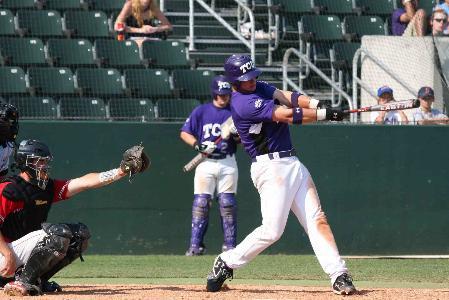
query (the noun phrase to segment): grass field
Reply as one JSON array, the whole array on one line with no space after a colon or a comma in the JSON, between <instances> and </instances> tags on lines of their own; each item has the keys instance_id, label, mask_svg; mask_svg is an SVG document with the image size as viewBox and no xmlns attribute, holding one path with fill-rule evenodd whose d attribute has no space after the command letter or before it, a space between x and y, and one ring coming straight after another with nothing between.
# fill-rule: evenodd
<instances>
[{"instance_id":1,"label":"grass field","mask_svg":"<svg viewBox=\"0 0 449 300\"><path fill-rule=\"evenodd\" d=\"M126 256L96 255L86 255L84 263L77 261L59 273L55 279L59 282L65 284L108 284L204 284L206 275L210 270L215 256L190 257L170 255ZM362 287L433 288L449 288L449 261L445 259L345 259L357 286ZM299 285L306 286L329 286L329 280L320 267L315 257L307 255L260 255L248 265L234 272L234 283L239 284Z\"/></svg>"}]
</instances>

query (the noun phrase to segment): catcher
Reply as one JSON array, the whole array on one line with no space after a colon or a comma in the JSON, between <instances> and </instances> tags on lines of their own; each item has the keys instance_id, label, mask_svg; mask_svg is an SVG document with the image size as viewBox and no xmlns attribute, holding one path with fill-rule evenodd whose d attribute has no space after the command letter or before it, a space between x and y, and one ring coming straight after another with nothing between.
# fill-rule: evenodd
<instances>
[{"instance_id":1,"label":"catcher","mask_svg":"<svg viewBox=\"0 0 449 300\"><path fill-rule=\"evenodd\" d=\"M74 224L62 223L57 224L45 223L49 212L53 203L65 200L83 191L108 185L128 175L131 177L146 170L151 162L143 151L143 146L135 146L125 151L119 167L111 170L99 173L90 173L78 178L68 180L50 179L50 164L52 156L46 144L37 140L23 140L19 145L16 153L15 162L20 171L18 175L7 177L0 184L0 274L4 283L4 292L11 296L32 296L50 292L61 291L61 287L56 282L48 282L51 277L78 258L82 260L82 254L87 248L90 235L88 227L81 223Z\"/></svg>"}]
</instances>

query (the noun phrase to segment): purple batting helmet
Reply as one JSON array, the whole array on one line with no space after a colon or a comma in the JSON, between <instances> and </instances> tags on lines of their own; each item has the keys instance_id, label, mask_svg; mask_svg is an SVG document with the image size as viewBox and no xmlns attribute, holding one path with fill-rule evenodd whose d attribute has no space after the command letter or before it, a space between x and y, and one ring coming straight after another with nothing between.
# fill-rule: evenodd
<instances>
[{"instance_id":1,"label":"purple batting helmet","mask_svg":"<svg viewBox=\"0 0 449 300\"><path fill-rule=\"evenodd\" d=\"M254 63L248 55L232 54L225 62L224 67L226 76L231 83L235 83L239 81L247 81L255 78L259 76L262 72L258 69L256 67Z\"/></svg>"},{"instance_id":2,"label":"purple batting helmet","mask_svg":"<svg viewBox=\"0 0 449 300\"><path fill-rule=\"evenodd\" d=\"M217 95L231 95L232 93L231 85L227 79L227 77L222 75L218 76L214 77L211 84L211 92L214 99Z\"/></svg>"}]
</instances>

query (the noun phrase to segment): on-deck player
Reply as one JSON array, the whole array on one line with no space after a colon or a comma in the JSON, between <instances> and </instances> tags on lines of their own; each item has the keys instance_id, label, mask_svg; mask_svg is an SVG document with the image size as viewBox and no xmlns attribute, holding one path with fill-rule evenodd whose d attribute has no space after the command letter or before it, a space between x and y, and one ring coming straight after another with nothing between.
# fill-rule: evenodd
<instances>
[{"instance_id":1,"label":"on-deck player","mask_svg":"<svg viewBox=\"0 0 449 300\"><path fill-rule=\"evenodd\" d=\"M19 115L17 109L13 105L4 103L0 103L0 180L7 175L9 167L9 159L14 152L15 144L15 140L18 133L19 125L18 121L19 119Z\"/></svg>"},{"instance_id":2,"label":"on-deck player","mask_svg":"<svg viewBox=\"0 0 449 300\"><path fill-rule=\"evenodd\" d=\"M231 108L232 117L245 149L252 158L251 173L252 180L260 195L262 219L262 225L257 228L233 249L222 253L215 259L212 271L207 278L207 291L214 292L219 291L225 280L233 276L233 269L239 268L245 265L265 249L280 238L284 230L291 209L308 235L313 249L323 270L330 276L333 291L338 294L352 294L355 289L344 260L340 256L332 232L322 208L312 177L306 167L299 161L291 142L288 124L299 124L322 120L342 121L343 117L341 110L331 109L316 109L319 101L295 92L282 91L264 82L256 81L261 72L249 57L244 55L232 55L226 61L224 67L227 78L232 82L234 91L232 95Z\"/></svg>"},{"instance_id":3,"label":"on-deck player","mask_svg":"<svg viewBox=\"0 0 449 300\"><path fill-rule=\"evenodd\" d=\"M216 189L217 194L224 237L222 251L234 248L236 244L237 227L236 222L237 205L235 194L237 190L238 172L235 156L236 148L236 135L232 135L227 139L221 139L217 144L216 142L221 136L221 126L231 115L229 103L232 90L230 84L223 75L214 77L211 84L212 102L201 105L195 108L181 129L180 137L187 144L208 157L196 167L194 181L194 198L192 208L192 218L190 246L186 253L187 256L202 255L205 251L203 240L208 227L209 209Z\"/></svg>"}]
</instances>

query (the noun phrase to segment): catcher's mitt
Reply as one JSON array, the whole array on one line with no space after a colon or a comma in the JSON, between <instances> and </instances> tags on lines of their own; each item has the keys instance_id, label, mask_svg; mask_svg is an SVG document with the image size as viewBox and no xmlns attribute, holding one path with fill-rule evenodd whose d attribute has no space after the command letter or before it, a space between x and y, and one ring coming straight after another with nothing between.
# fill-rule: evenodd
<instances>
[{"instance_id":1,"label":"catcher's mitt","mask_svg":"<svg viewBox=\"0 0 449 300\"><path fill-rule=\"evenodd\" d=\"M141 144L132 147L126 150L123 155L123 158L120 164L120 167L123 172L128 173L131 177L137 173L144 172L149 166L151 162L147 155L143 152L144 148Z\"/></svg>"}]
</instances>

